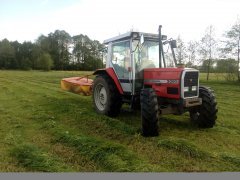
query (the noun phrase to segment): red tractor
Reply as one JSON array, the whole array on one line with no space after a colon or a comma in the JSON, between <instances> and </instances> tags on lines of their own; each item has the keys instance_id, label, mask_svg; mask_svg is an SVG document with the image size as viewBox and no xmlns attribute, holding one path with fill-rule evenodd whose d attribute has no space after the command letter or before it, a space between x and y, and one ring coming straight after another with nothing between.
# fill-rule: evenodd
<instances>
[{"instance_id":1,"label":"red tractor","mask_svg":"<svg viewBox=\"0 0 240 180\"><path fill-rule=\"evenodd\" d=\"M160 115L169 114L173 114L180 115L188 111L190 115L191 121L198 125L198 127L205 128L211 128L215 125L217 110L215 97L212 90L209 88L199 85L199 72L198 70L177 65L174 50L176 47L176 41L168 38L161 34L161 26L159 26L159 34L153 34L137 32L130 32L104 41L104 44L107 45L107 54L106 69L100 69L94 72L96 77L93 83L93 101L96 112L107 116L114 117L119 114L122 104L126 103L130 104L131 109L141 108L142 130L142 136L156 136L159 134L158 127L158 119ZM173 58L173 63L166 62L164 50L163 46L168 44L172 51Z\"/></svg>"}]
</instances>

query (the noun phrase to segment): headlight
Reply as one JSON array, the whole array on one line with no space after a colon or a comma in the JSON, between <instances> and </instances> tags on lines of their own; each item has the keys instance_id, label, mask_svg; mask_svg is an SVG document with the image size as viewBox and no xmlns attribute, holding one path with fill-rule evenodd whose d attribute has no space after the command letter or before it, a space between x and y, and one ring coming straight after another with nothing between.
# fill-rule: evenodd
<instances>
[{"instance_id":1,"label":"headlight","mask_svg":"<svg viewBox=\"0 0 240 180\"><path fill-rule=\"evenodd\" d=\"M184 92L185 92L189 91L189 87L184 87Z\"/></svg>"},{"instance_id":2,"label":"headlight","mask_svg":"<svg viewBox=\"0 0 240 180\"><path fill-rule=\"evenodd\" d=\"M197 91L197 86L192 86L192 91Z\"/></svg>"}]
</instances>

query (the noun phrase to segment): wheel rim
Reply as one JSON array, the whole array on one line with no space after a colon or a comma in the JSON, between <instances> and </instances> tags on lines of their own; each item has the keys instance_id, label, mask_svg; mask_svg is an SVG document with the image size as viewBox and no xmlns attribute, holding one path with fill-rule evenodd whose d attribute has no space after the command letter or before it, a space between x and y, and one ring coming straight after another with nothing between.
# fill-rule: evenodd
<instances>
[{"instance_id":1,"label":"wheel rim","mask_svg":"<svg viewBox=\"0 0 240 180\"><path fill-rule=\"evenodd\" d=\"M97 107L100 111L104 111L107 103L107 93L105 88L102 84L98 84L95 89L94 95L95 103Z\"/></svg>"}]
</instances>

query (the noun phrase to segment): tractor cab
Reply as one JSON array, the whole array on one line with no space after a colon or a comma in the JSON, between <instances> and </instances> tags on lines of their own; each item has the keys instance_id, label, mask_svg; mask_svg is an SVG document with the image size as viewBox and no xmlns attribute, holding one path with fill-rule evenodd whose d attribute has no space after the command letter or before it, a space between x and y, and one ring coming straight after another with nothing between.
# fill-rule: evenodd
<instances>
[{"instance_id":1,"label":"tractor cab","mask_svg":"<svg viewBox=\"0 0 240 180\"><path fill-rule=\"evenodd\" d=\"M159 34L154 34L138 32L129 32L106 40L105 39L104 43L108 48L108 52L106 64L106 68L113 68L114 71L121 86L124 93L125 94L133 95L138 94L143 86L144 79L143 77L144 73L144 69L148 68L171 67L176 67L174 54L172 60L173 61L166 63L165 58L161 59L161 63L159 60L160 54L162 52L161 57L164 57L163 50L159 51L159 49L163 49L163 44L170 44L172 51L176 46L176 41L172 40L167 40L165 35L161 36L161 43L159 43Z\"/></svg>"}]
</instances>

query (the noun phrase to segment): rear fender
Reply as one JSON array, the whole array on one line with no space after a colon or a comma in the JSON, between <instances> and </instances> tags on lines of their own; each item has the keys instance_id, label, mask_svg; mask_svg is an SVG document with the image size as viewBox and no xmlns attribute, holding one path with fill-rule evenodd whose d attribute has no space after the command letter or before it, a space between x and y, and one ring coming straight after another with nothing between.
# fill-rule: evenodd
<instances>
[{"instance_id":1,"label":"rear fender","mask_svg":"<svg viewBox=\"0 0 240 180\"><path fill-rule=\"evenodd\" d=\"M123 90L121 86L117 76L114 71L113 68L109 67L111 68L102 69L98 69L92 74L95 75L99 75L104 74L109 76L114 82L120 94L123 94Z\"/></svg>"}]
</instances>

